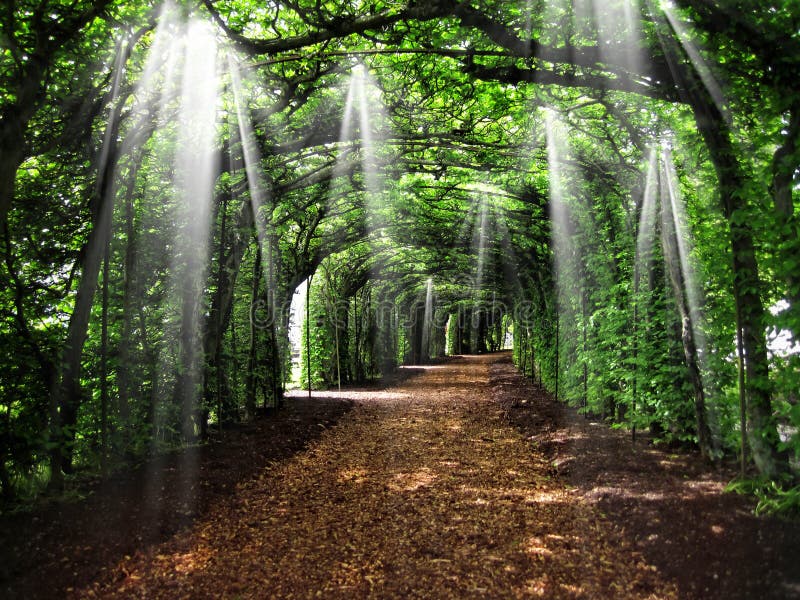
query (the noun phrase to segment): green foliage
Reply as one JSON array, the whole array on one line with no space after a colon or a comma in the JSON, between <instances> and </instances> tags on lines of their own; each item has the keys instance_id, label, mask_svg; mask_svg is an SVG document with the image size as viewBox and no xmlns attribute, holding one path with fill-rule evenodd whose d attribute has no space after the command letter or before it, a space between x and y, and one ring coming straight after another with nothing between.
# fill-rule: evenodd
<instances>
[{"instance_id":1,"label":"green foliage","mask_svg":"<svg viewBox=\"0 0 800 600\"><path fill-rule=\"evenodd\" d=\"M709 4L682 11L725 89L729 118L716 128L731 144L732 164L719 162L721 149L698 135L697 110L668 67L684 56L670 56L662 17L643 20L641 42L653 73L629 73L630 65L585 60L581 46L595 44L591 23L575 31L547 18L572 20L569 7L526 14L519 3L469 3L459 9L492 16L495 32L453 15L450 3L414 3L415 19L401 2L278 3L269 8L247 0L219 0L207 8L178 7L176 21L190 13L213 24L231 62L241 64L242 85L235 98L233 77L222 65L213 213L203 282L196 294L199 378L194 383L195 413L187 415L180 401L185 372L181 285L182 231L174 164L179 138L179 96L181 61L166 53L148 67L148 57L159 47L152 2L17 2L0 16L4 43L0 45L0 195L0 232L0 401L0 485L6 495L28 496L45 484L55 449L83 470L103 470L186 443L186 425L199 434L279 404L290 371L289 306L296 285L313 275L310 322L302 326L310 338L313 388L373 380L407 362L446 352L479 352L500 347L507 326L513 333L515 361L524 372L565 401L623 427L649 428L660 440L693 443L697 426L677 302L658 242L641 274L636 255L649 145L670 138L693 245L688 256L702 288L703 384L715 443L720 452L739 452L735 294L753 316L786 301L788 309L766 314L754 327L795 336L800 328L797 269L798 240L796 86L800 56L788 3L760 12L752 1L737 19L722 19ZM745 386L770 388L787 453L798 455L798 355L765 353L766 370ZM64 440L56 435L65 404L55 393L68 350L64 347L85 279L90 290L106 285L107 301L95 292L82 348L74 422ZM104 193L115 199L107 281L88 281L83 269ZM558 115L566 134L560 165L568 231L551 222L553 184L543 107ZM351 132L343 131L353 64L364 63L367 107L350 107ZM422 347L422 314L428 277L435 283L434 318L427 349ZM756 269L734 271L733 252L742 235L751 235ZM104 186L98 158L107 142L117 157L112 186ZM512 43L525 25L538 46L535 57ZM561 256L551 234L568 238L569 252ZM241 57L224 39L232 34L249 53ZM789 201L776 196L787 173ZM382 22L364 29L361 24L380 13ZM771 495L791 504L793 490ZM162 90L167 92L159 102L142 102ZM159 72L142 90L149 68ZM107 127L119 112L118 133Z\"/></svg>"},{"instance_id":2,"label":"green foliage","mask_svg":"<svg viewBox=\"0 0 800 600\"><path fill-rule=\"evenodd\" d=\"M774 481L762 479L737 479L728 484L725 491L754 496L758 499L755 510L755 514L772 515L787 519L795 520L800 519L800 486L788 482Z\"/></svg>"}]
</instances>

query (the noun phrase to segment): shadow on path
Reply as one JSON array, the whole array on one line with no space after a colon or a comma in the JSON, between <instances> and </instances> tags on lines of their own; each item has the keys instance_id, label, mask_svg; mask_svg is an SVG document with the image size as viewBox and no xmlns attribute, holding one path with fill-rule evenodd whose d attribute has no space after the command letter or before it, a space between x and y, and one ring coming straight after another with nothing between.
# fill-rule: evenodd
<instances>
[{"instance_id":1,"label":"shadow on path","mask_svg":"<svg viewBox=\"0 0 800 600\"><path fill-rule=\"evenodd\" d=\"M53 502L29 512L0 516L0 598L62 598L68 589L77 589L105 576L108 568L126 557L167 540L205 516L211 506L235 494L239 485L270 465L286 459L300 451L351 410L354 402L340 399L317 398L311 402L298 397L277 413L228 430L209 444L161 456L141 466L79 490L86 497L80 500Z\"/></svg>"},{"instance_id":2,"label":"shadow on path","mask_svg":"<svg viewBox=\"0 0 800 600\"><path fill-rule=\"evenodd\" d=\"M495 396L508 418L532 443L535 450L544 453L550 461L552 473L567 484L610 519L625 538L668 579L676 583L681 598L720 599L743 598L800 598L800 524L753 515L753 499L723 492L724 486L736 476L735 464L715 469L705 464L697 453L656 447L644 435L633 446L629 432L611 429L602 423L584 418L575 410L553 400L552 396L522 377L507 358L492 367L492 382Z\"/></svg>"}]
</instances>

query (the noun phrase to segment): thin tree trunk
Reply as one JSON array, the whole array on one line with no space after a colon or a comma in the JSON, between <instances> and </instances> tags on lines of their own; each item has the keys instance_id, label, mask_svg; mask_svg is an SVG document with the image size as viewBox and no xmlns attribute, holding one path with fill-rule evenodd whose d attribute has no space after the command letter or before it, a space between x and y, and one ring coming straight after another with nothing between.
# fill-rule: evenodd
<instances>
[{"instance_id":1,"label":"thin tree trunk","mask_svg":"<svg viewBox=\"0 0 800 600\"><path fill-rule=\"evenodd\" d=\"M101 334L100 357L100 393L101 415L101 471L106 472L108 465L108 437L109 388L108 373L108 320L109 302L110 244L106 244L103 261L103 277L101 307Z\"/></svg>"},{"instance_id":2,"label":"thin tree trunk","mask_svg":"<svg viewBox=\"0 0 800 600\"><path fill-rule=\"evenodd\" d=\"M353 294L353 326L354 330L353 349L353 378L359 382L364 379L364 368L362 363L361 348L361 332L362 330L358 312L358 293Z\"/></svg>"},{"instance_id":3,"label":"thin tree trunk","mask_svg":"<svg viewBox=\"0 0 800 600\"><path fill-rule=\"evenodd\" d=\"M311 284L313 275L310 275L307 280L305 309L306 333L306 356L307 372L308 398L311 399L312 395L312 363L310 338L311 330L310 308L311 288Z\"/></svg>"},{"instance_id":4,"label":"thin tree trunk","mask_svg":"<svg viewBox=\"0 0 800 600\"><path fill-rule=\"evenodd\" d=\"M269 389L271 405L277 408L280 404L282 398L281 385L280 353L278 339L279 322L277 294L275 250L278 242L273 235L266 235L265 240L268 245L267 266L267 284L264 293L265 302L268 313L267 321L269 326L270 369L269 376L271 381L269 387L265 386L265 390ZM264 407L267 408L267 396L265 392Z\"/></svg>"},{"instance_id":5,"label":"thin tree trunk","mask_svg":"<svg viewBox=\"0 0 800 600\"><path fill-rule=\"evenodd\" d=\"M583 389L583 403L584 415L587 415L588 401L588 370L587 355L588 351L587 344L587 305L586 294L585 290L581 290L582 332L582 364L582 375L583 379L582 383Z\"/></svg>"},{"instance_id":6,"label":"thin tree trunk","mask_svg":"<svg viewBox=\"0 0 800 600\"><path fill-rule=\"evenodd\" d=\"M135 161L128 184L125 200L125 233L126 245L123 266L123 292L122 325L119 347L119 364L117 368L117 414L119 421L119 427L122 433L120 443L122 449L126 452L131 438L130 421L131 383L131 351L134 310L134 302L138 297L135 272L137 251L138 247L137 243L135 225L135 212L133 199L139 162Z\"/></svg>"},{"instance_id":7,"label":"thin tree trunk","mask_svg":"<svg viewBox=\"0 0 800 600\"><path fill-rule=\"evenodd\" d=\"M265 301L265 307L268 312L267 320L269 331L269 341L268 339L270 353L269 366L269 373L270 385L263 384L263 407L266 411L268 401L268 397L271 404L276 398L275 393L276 362L275 357L275 312L273 291L274 287L273 254L273 241L271 235L264 235L264 240L267 245L267 259L266 274L267 272L266 284L263 296Z\"/></svg>"},{"instance_id":8,"label":"thin tree trunk","mask_svg":"<svg viewBox=\"0 0 800 600\"><path fill-rule=\"evenodd\" d=\"M698 445L703 456L708 459L713 459L713 452L711 434L708 424L704 389L699 365L691 311L687 301L687 282L684 277L678 245L678 234L674 212L671 205L670 193L666 179L667 175L662 168L661 177L661 237L663 252L669 278L682 326L681 338L685 360L693 390L695 423Z\"/></svg>"},{"instance_id":9,"label":"thin tree trunk","mask_svg":"<svg viewBox=\"0 0 800 600\"><path fill-rule=\"evenodd\" d=\"M198 390L203 370L200 364L201 354L196 336L199 321L198 290L193 284L193 276L185 276L181 293L181 323L179 335L180 352L173 396L173 400L180 410L179 426L182 439L187 442L193 442L197 437L200 418L198 403ZM198 256L194 255L188 258L189 265L186 270L189 273L196 273Z\"/></svg>"},{"instance_id":10,"label":"thin tree trunk","mask_svg":"<svg viewBox=\"0 0 800 600\"><path fill-rule=\"evenodd\" d=\"M235 374L238 374L240 370L239 366L238 344L237 340L235 323L233 319L229 319L229 324L231 340L231 354L233 370L231 371ZM234 381L237 388L238 386L235 379ZM238 401L237 406L238 408Z\"/></svg>"},{"instance_id":11,"label":"thin tree trunk","mask_svg":"<svg viewBox=\"0 0 800 600\"><path fill-rule=\"evenodd\" d=\"M634 287L633 310L632 338L632 386L630 423L631 425L631 440L635 445L637 436L637 427L636 420L638 385L638 359L639 345L638 341L639 329L639 304L640 300L639 285L639 274L638 257L635 257L635 264Z\"/></svg>"},{"instance_id":12,"label":"thin tree trunk","mask_svg":"<svg viewBox=\"0 0 800 600\"><path fill-rule=\"evenodd\" d=\"M253 280L250 310L250 343L248 357L248 363L246 385L245 407L249 417L251 418L255 415L256 409L256 384L257 380L256 371L257 341L257 315L256 313L260 297L259 292L261 285L262 257L262 251L260 243L256 239L256 256L253 271Z\"/></svg>"},{"instance_id":13,"label":"thin tree trunk","mask_svg":"<svg viewBox=\"0 0 800 600\"><path fill-rule=\"evenodd\" d=\"M742 331L738 324L742 320L737 316L737 325L736 332L738 367L738 385L739 399L740 421L740 474L743 479L746 473L747 437L747 412L746 389L745 362Z\"/></svg>"},{"instance_id":14,"label":"thin tree trunk","mask_svg":"<svg viewBox=\"0 0 800 600\"><path fill-rule=\"evenodd\" d=\"M555 320L556 318L555 329L556 338L555 341L555 397L557 401L559 397L559 378L560 356L560 315L556 309Z\"/></svg>"},{"instance_id":15,"label":"thin tree trunk","mask_svg":"<svg viewBox=\"0 0 800 600\"><path fill-rule=\"evenodd\" d=\"M272 301L273 341L276 364L275 381L274 379L276 407L282 407L284 402L284 392L290 369L286 369L286 349L288 345L288 325L291 302L291 296L287 293L286 278L281 276L283 272L282 252L280 252L279 237L273 229L270 235L273 252L271 260L272 283L271 294Z\"/></svg>"},{"instance_id":16,"label":"thin tree trunk","mask_svg":"<svg viewBox=\"0 0 800 600\"><path fill-rule=\"evenodd\" d=\"M219 240L217 282L217 288L215 296L215 303L218 308L222 306L223 290L223 283L226 279L223 273L227 232L228 195L226 193L223 197ZM218 427L221 432L222 426L223 398L223 376L222 343L220 339L216 341L214 355L214 365L216 377L216 391L217 421ZM219 309L211 315L215 318L215 328L218 336L224 331L223 322L223 313Z\"/></svg>"}]
</instances>

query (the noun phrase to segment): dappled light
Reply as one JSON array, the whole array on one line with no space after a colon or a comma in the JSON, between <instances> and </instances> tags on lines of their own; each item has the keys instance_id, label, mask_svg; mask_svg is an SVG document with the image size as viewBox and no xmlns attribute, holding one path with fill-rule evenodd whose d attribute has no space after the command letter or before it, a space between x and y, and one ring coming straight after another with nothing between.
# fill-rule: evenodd
<instances>
[{"instance_id":1,"label":"dappled light","mask_svg":"<svg viewBox=\"0 0 800 600\"><path fill-rule=\"evenodd\" d=\"M326 399L333 399L356 400L360 401L377 400L388 401L395 400L407 400L409 396L406 394L390 391L360 390L348 390L340 391L331 390L327 391L316 391L311 393L311 398ZM294 390L286 393L285 398L293 398L308 397L307 392Z\"/></svg>"}]
</instances>

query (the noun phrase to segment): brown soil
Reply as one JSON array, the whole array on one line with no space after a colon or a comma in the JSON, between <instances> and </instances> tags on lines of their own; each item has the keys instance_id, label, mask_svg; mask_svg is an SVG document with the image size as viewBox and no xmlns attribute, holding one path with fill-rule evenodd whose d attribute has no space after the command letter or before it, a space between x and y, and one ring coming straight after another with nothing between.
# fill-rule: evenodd
<instances>
[{"instance_id":1,"label":"brown soil","mask_svg":"<svg viewBox=\"0 0 800 600\"><path fill-rule=\"evenodd\" d=\"M493 366L493 384L499 391L494 395L506 409L507 418L531 441L534 451L545 455L561 481L572 488L575 495L612 523L616 532L635 547L645 560L667 580L675 583L681 598L719 599L748 598L800 598L800 523L755 516L753 498L723 492L724 488L738 473L736 465L726 464L711 468L696 452L658 447L641 434L634 444L630 432L614 430L559 403L540 388L522 379L508 359Z\"/></svg>"},{"instance_id":2,"label":"brown soil","mask_svg":"<svg viewBox=\"0 0 800 600\"><path fill-rule=\"evenodd\" d=\"M530 597L703 598L789 597L800 590L796 558L800 553L800 526L754 517L749 500L720 492L732 473L706 470L694 454L661 451L642 441L633 449L626 435L587 421L557 404L515 373L507 354L459 358L431 367L404 371L407 377L386 390L366 389L288 399L287 409L226 435L218 443L169 457L94 488L88 499L0 519L1 595L14 598L314 598L526 598Z\"/></svg>"},{"instance_id":3,"label":"brown soil","mask_svg":"<svg viewBox=\"0 0 800 600\"><path fill-rule=\"evenodd\" d=\"M36 599L63 598L68 590L79 590L97 580L120 575L115 566L126 557L141 553L168 541L206 517L211 507L230 500L240 485L276 463L289 458L304 448L351 409L354 404L346 400L316 399L312 401L299 398L277 414L259 418L256 422L225 432L210 444L165 456L141 467L80 489L83 499L70 502L51 502L30 512L0 516L0 598Z\"/></svg>"}]
</instances>

